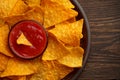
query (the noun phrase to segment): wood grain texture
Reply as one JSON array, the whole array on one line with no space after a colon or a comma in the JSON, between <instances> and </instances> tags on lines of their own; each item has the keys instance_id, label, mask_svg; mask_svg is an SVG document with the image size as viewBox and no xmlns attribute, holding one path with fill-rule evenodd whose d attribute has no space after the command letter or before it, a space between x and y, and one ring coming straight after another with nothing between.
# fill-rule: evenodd
<instances>
[{"instance_id":1,"label":"wood grain texture","mask_svg":"<svg viewBox=\"0 0 120 80\"><path fill-rule=\"evenodd\" d=\"M91 41L92 39L91 46L91 50L89 58L86 66L83 72L79 77L78 80L101 80L120 79L120 0L78 0L79 2L82 6L86 13L87 14L90 25L91 33Z\"/></svg>"}]
</instances>

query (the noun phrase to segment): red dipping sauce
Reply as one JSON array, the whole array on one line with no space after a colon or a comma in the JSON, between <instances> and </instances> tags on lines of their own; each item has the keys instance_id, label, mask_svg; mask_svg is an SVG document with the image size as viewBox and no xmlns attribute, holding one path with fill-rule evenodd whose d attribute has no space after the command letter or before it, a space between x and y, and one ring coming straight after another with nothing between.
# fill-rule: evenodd
<instances>
[{"instance_id":1,"label":"red dipping sauce","mask_svg":"<svg viewBox=\"0 0 120 80\"><path fill-rule=\"evenodd\" d=\"M45 30L42 25L41 26L38 22L30 20L26 20L24 21L18 22L18 23L14 25L14 26L11 30L9 34L9 43L10 49L11 49L13 53L22 58L27 59L35 58L36 57L43 53L47 46L47 35ZM22 33L23 33L27 39L32 45L32 46L23 45L21 44L17 44L17 41L16 41L19 37L21 34Z\"/></svg>"}]
</instances>

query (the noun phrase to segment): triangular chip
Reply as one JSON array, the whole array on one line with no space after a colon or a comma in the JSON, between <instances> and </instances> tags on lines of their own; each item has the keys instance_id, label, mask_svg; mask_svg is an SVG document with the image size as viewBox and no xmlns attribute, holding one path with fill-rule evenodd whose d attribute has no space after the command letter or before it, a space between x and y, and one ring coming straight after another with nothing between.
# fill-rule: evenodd
<instances>
[{"instance_id":1,"label":"triangular chip","mask_svg":"<svg viewBox=\"0 0 120 80\"><path fill-rule=\"evenodd\" d=\"M71 72L73 71L73 68L68 67L63 65L56 61L51 61L53 66L56 73L58 73L58 75L59 79L57 80L60 80L64 78L66 76Z\"/></svg>"},{"instance_id":2,"label":"triangular chip","mask_svg":"<svg viewBox=\"0 0 120 80\"><path fill-rule=\"evenodd\" d=\"M52 0L50 1L56 2L61 5L62 5L67 8L74 8L75 6L69 1L71 0Z\"/></svg>"},{"instance_id":3,"label":"triangular chip","mask_svg":"<svg viewBox=\"0 0 120 80\"><path fill-rule=\"evenodd\" d=\"M40 6L41 0L24 0L26 4L32 7L33 6Z\"/></svg>"},{"instance_id":4,"label":"triangular chip","mask_svg":"<svg viewBox=\"0 0 120 80\"><path fill-rule=\"evenodd\" d=\"M8 43L8 39L9 31L10 31L8 25L4 24L3 26L0 26L0 51L1 53L11 57L13 57L13 55L11 51L10 50Z\"/></svg>"},{"instance_id":5,"label":"triangular chip","mask_svg":"<svg viewBox=\"0 0 120 80\"><path fill-rule=\"evenodd\" d=\"M72 9L67 8L61 5L56 3L57 2L52 2L48 0L43 0L43 3L45 3L41 5L44 9L45 13L44 11L44 26L47 28L59 23L60 23L69 19L78 15L78 12Z\"/></svg>"},{"instance_id":6,"label":"triangular chip","mask_svg":"<svg viewBox=\"0 0 120 80\"><path fill-rule=\"evenodd\" d=\"M1 19L0 20L0 26L3 26L5 24L5 20Z\"/></svg>"},{"instance_id":7,"label":"triangular chip","mask_svg":"<svg viewBox=\"0 0 120 80\"><path fill-rule=\"evenodd\" d=\"M4 71L3 74L2 72L0 76L2 77L13 76L18 76L29 75L35 73L37 69L32 65L34 65L33 62L21 59L16 58L12 58L10 59L9 59L7 67Z\"/></svg>"},{"instance_id":8,"label":"triangular chip","mask_svg":"<svg viewBox=\"0 0 120 80\"><path fill-rule=\"evenodd\" d=\"M69 67L82 67L83 57L84 50L80 47L70 47L69 49L71 53L66 56L64 56L64 57L59 59L58 62L60 62L60 63L65 65Z\"/></svg>"},{"instance_id":9,"label":"triangular chip","mask_svg":"<svg viewBox=\"0 0 120 80\"><path fill-rule=\"evenodd\" d=\"M18 37L17 42L18 45L23 44L23 45L32 46L32 45L28 39L27 39L23 33L20 33L22 34Z\"/></svg>"},{"instance_id":10,"label":"triangular chip","mask_svg":"<svg viewBox=\"0 0 120 80\"><path fill-rule=\"evenodd\" d=\"M7 78L11 79L9 80L26 80L26 76L11 76Z\"/></svg>"},{"instance_id":11,"label":"triangular chip","mask_svg":"<svg viewBox=\"0 0 120 80\"><path fill-rule=\"evenodd\" d=\"M37 63L39 67L37 73L33 75L31 75L29 80L41 80L39 79L44 80L58 80L58 76L54 71L51 63L49 62L40 60L38 64L38 61Z\"/></svg>"},{"instance_id":12,"label":"triangular chip","mask_svg":"<svg viewBox=\"0 0 120 80\"><path fill-rule=\"evenodd\" d=\"M66 20L70 23L72 23L76 21L76 17L74 17L68 20Z\"/></svg>"},{"instance_id":13,"label":"triangular chip","mask_svg":"<svg viewBox=\"0 0 120 80\"><path fill-rule=\"evenodd\" d=\"M10 13L9 12L9 16L18 15L22 14L28 10L29 10L27 5L21 0L18 0L15 5L12 9ZM10 2L9 4L11 4Z\"/></svg>"},{"instance_id":14,"label":"triangular chip","mask_svg":"<svg viewBox=\"0 0 120 80\"><path fill-rule=\"evenodd\" d=\"M7 17L10 13L13 8L18 0L0 0L0 18Z\"/></svg>"},{"instance_id":15,"label":"triangular chip","mask_svg":"<svg viewBox=\"0 0 120 80\"><path fill-rule=\"evenodd\" d=\"M7 17L6 16L5 21L10 25L8 26L12 26L16 23L22 20L33 20L37 21L42 24L43 24L43 12L41 8L42 7L35 7L31 10L30 10L22 15L13 16Z\"/></svg>"},{"instance_id":16,"label":"triangular chip","mask_svg":"<svg viewBox=\"0 0 120 80\"><path fill-rule=\"evenodd\" d=\"M37 73L31 76L29 80L60 80L70 73L71 72L73 71L73 68L70 68L60 64L56 61L41 61L38 63L39 67L39 68Z\"/></svg>"},{"instance_id":17,"label":"triangular chip","mask_svg":"<svg viewBox=\"0 0 120 80\"><path fill-rule=\"evenodd\" d=\"M0 72L5 70L6 67L9 59L8 57L0 53Z\"/></svg>"},{"instance_id":18,"label":"triangular chip","mask_svg":"<svg viewBox=\"0 0 120 80\"><path fill-rule=\"evenodd\" d=\"M53 33L58 39L67 45L76 46L80 46L80 40L83 36L82 35L83 21L83 19L80 20L72 23L62 23L55 26L55 28L51 29L49 32Z\"/></svg>"},{"instance_id":19,"label":"triangular chip","mask_svg":"<svg viewBox=\"0 0 120 80\"><path fill-rule=\"evenodd\" d=\"M44 14L42 8L38 6L35 7L30 11L26 13L25 14L24 19L30 20L34 20L37 21L41 24L43 24Z\"/></svg>"},{"instance_id":20,"label":"triangular chip","mask_svg":"<svg viewBox=\"0 0 120 80\"><path fill-rule=\"evenodd\" d=\"M42 56L42 60L55 60L60 58L68 54L69 52L64 45L57 40L56 37L49 33L47 34L49 34L48 39L48 45L45 51Z\"/></svg>"}]
</instances>

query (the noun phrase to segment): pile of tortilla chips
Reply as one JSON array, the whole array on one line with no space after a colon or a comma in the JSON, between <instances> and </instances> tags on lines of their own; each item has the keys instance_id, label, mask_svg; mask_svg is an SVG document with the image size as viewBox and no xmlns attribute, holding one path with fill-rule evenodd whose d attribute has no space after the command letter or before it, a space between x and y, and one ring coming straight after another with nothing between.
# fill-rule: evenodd
<instances>
[{"instance_id":1,"label":"pile of tortilla chips","mask_svg":"<svg viewBox=\"0 0 120 80\"><path fill-rule=\"evenodd\" d=\"M83 19L76 20L76 16L78 15L78 12L74 10L75 6L69 1L71 0L0 0L0 77L3 79L7 77L8 78L14 80L60 80L73 71L73 69L78 67L82 67L82 63L84 51L80 46L80 39L83 37L82 32L83 23ZM30 60L26 60L19 58L12 54L11 50L9 49L8 42L8 36L10 31L14 24L22 20L34 20L40 22L46 29L48 33L48 45L44 53L40 56L34 59Z\"/></svg>"}]
</instances>

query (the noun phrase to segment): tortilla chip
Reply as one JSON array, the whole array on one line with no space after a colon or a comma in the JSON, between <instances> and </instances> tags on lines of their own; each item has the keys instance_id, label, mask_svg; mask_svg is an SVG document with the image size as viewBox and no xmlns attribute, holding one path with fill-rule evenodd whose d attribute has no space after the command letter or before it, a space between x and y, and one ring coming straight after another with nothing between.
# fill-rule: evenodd
<instances>
[{"instance_id":1,"label":"tortilla chip","mask_svg":"<svg viewBox=\"0 0 120 80\"><path fill-rule=\"evenodd\" d=\"M5 70L6 67L9 59L8 57L0 53L0 72Z\"/></svg>"},{"instance_id":2,"label":"tortilla chip","mask_svg":"<svg viewBox=\"0 0 120 80\"><path fill-rule=\"evenodd\" d=\"M69 1L71 0L52 0L50 1L56 2L61 5L62 5L67 8L75 8L75 6Z\"/></svg>"},{"instance_id":3,"label":"tortilla chip","mask_svg":"<svg viewBox=\"0 0 120 80\"><path fill-rule=\"evenodd\" d=\"M76 18L74 17L72 18L68 20L66 20L70 23L72 23L76 21Z\"/></svg>"},{"instance_id":4,"label":"tortilla chip","mask_svg":"<svg viewBox=\"0 0 120 80\"><path fill-rule=\"evenodd\" d=\"M18 80L26 80L26 76L20 76L19 78L18 76Z\"/></svg>"},{"instance_id":5,"label":"tortilla chip","mask_svg":"<svg viewBox=\"0 0 120 80\"><path fill-rule=\"evenodd\" d=\"M71 72L73 71L73 68L68 67L63 65L56 61L51 61L53 66L54 66L54 69L57 74L58 72L58 75L59 79L57 80L60 80L64 78L66 76Z\"/></svg>"},{"instance_id":6,"label":"tortilla chip","mask_svg":"<svg viewBox=\"0 0 120 80\"><path fill-rule=\"evenodd\" d=\"M35 73L37 69L36 68L34 65L33 67L34 63L33 62L21 59L16 58L12 58L10 59L9 59L7 67L4 71L5 72L1 73L1 77L14 76L20 76L29 75Z\"/></svg>"},{"instance_id":7,"label":"tortilla chip","mask_svg":"<svg viewBox=\"0 0 120 80\"><path fill-rule=\"evenodd\" d=\"M43 3L45 3L41 5L44 9L44 25L47 29L48 28L55 25L56 24L60 23L69 19L78 15L78 12L72 9L66 8L64 6L60 5L55 2L52 2L48 0L46 1L47 0L43 0L42 4Z\"/></svg>"},{"instance_id":8,"label":"tortilla chip","mask_svg":"<svg viewBox=\"0 0 120 80\"><path fill-rule=\"evenodd\" d=\"M9 16L18 15L22 14L28 10L29 10L27 5L21 0L18 0L15 5L12 9L10 13L9 12ZM11 4L10 2L9 4Z\"/></svg>"},{"instance_id":9,"label":"tortilla chip","mask_svg":"<svg viewBox=\"0 0 120 80\"><path fill-rule=\"evenodd\" d=\"M0 0L0 18L7 17L10 13L13 8L18 0Z\"/></svg>"},{"instance_id":10,"label":"tortilla chip","mask_svg":"<svg viewBox=\"0 0 120 80\"><path fill-rule=\"evenodd\" d=\"M41 0L24 0L27 5L32 6L40 6Z\"/></svg>"},{"instance_id":11,"label":"tortilla chip","mask_svg":"<svg viewBox=\"0 0 120 80\"><path fill-rule=\"evenodd\" d=\"M32 45L29 41L22 32L21 34L17 40L17 44L20 45L21 44L29 46L33 46Z\"/></svg>"},{"instance_id":12,"label":"tortilla chip","mask_svg":"<svg viewBox=\"0 0 120 80\"><path fill-rule=\"evenodd\" d=\"M67 23L62 23L55 26L56 27L48 31L54 34L58 39L67 45L76 46L80 46L80 39L83 37L82 32L83 23L83 19L80 20L72 23L68 23L66 24Z\"/></svg>"},{"instance_id":13,"label":"tortilla chip","mask_svg":"<svg viewBox=\"0 0 120 80\"><path fill-rule=\"evenodd\" d=\"M7 78L11 79L9 80L26 80L26 76L11 76Z\"/></svg>"},{"instance_id":14,"label":"tortilla chip","mask_svg":"<svg viewBox=\"0 0 120 80\"><path fill-rule=\"evenodd\" d=\"M76 18L75 17L68 20L60 23L58 24L64 24L62 25L67 24L68 24L72 23L76 21ZM50 27L50 29L48 27L47 30L53 29ZM56 25L58 25L57 23ZM54 27L53 26L53 28L54 28Z\"/></svg>"},{"instance_id":15,"label":"tortilla chip","mask_svg":"<svg viewBox=\"0 0 120 80\"><path fill-rule=\"evenodd\" d=\"M1 19L0 20L0 27L4 25L5 24L5 20Z\"/></svg>"},{"instance_id":16,"label":"tortilla chip","mask_svg":"<svg viewBox=\"0 0 120 80\"><path fill-rule=\"evenodd\" d=\"M64 57L59 59L58 62L60 62L60 63L69 67L82 67L83 54L84 52L83 48L79 47L70 47L69 49L71 53L66 56L64 56Z\"/></svg>"},{"instance_id":17,"label":"tortilla chip","mask_svg":"<svg viewBox=\"0 0 120 80\"><path fill-rule=\"evenodd\" d=\"M43 24L43 12L41 8L39 7L35 7L34 9L30 10L23 15L20 15L7 17L6 16L5 21L10 25L8 26L12 26L16 23L23 20L33 20L37 21L42 24Z\"/></svg>"},{"instance_id":18,"label":"tortilla chip","mask_svg":"<svg viewBox=\"0 0 120 80\"><path fill-rule=\"evenodd\" d=\"M44 15L43 11L41 7L36 7L38 6L34 7L34 9L26 13L25 14L25 19L29 20L33 20L37 21L41 24L43 24Z\"/></svg>"},{"instance_id":19,"label":"tortilla chip","mask_svg":"<svg viewBox=\"0 0 120 80\"><path fill-rule=\"evenodd\" d=\"M73 68L70 68L60 64L56 61L40 61L39 64L39 69L37 73L31 76L29 80L60 80L66 76L68 74L73 71Z\"/></svg>"},{"instance_id":20,"label":"tortilla chip","mask_svg":"<svg viewBox=\"0 0 120 80\"><path fill-rule=\"evenodd\" d=\"M47 34L49 34L48 39L48 45L42 56L42 60L55 60L60 58L68 54L69 52L65 47L64 45L59 42L56 38L56 37L49 33Z\"/></svg>"},{"instance_id":21,"label":"tortilla chip","mask_svg":"<svg viewBox=\"0 0 120 80\"><path fill-rule=\"evenodd\" d=\"M52 73L55 71L52 70L51 72L52 67L51 64L48 63L48 62L40 60L38 64L39 68L38 67L38 72L36 74L32 75L31 75L29 80L58 80L58 76L57 78L58 75L56 73Z\"/></svg>"},{"instance_id":22,"label":"tortilla chip","mask_svg":"<svg viewBox=\"0 0 120 80\"><path fill-rule=\"evenodd\" d=\"M13 55L9 48L8 43L8 35L10 30L9 29L8 25L4 24L4 25L0 27L0 51L1 53L11 57L13 57Z\"/></svg>"}]
</instances>

